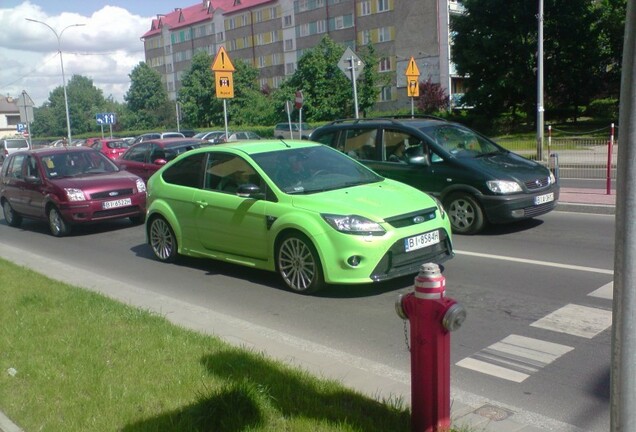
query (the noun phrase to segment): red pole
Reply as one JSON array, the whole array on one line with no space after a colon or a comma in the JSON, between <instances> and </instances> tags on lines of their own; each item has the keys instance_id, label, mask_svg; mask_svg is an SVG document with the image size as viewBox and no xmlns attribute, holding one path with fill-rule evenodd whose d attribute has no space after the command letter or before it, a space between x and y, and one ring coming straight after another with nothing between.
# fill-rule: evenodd
<instances>
[{"instance_id":1,"label":"red pole","mask_svg":"<svg viewBox=\"0 0 636 432\"><path fill-rule=\"evenodd\" d=\"M466 310L454 300L445 297L445 279L436 263L423 264L418 275L415 279L415 292L399 297L396 305L397 315L410 321L411 377L411 424L413 432L438 432L450 430L450 331L460 327L466 316Z\"/></svg>"},{"instance_id":2,"label":"red pole","mask_svg":"<svg viewBox=\"0 0 636 432\"><path fill-rule=\"evenodd\" d=\"M606 173L606 194L611 196L611 174L613 154L614 130L614 122L611 125L610 139L608 142L607 170Z\"/></svg>"}]
</instances>

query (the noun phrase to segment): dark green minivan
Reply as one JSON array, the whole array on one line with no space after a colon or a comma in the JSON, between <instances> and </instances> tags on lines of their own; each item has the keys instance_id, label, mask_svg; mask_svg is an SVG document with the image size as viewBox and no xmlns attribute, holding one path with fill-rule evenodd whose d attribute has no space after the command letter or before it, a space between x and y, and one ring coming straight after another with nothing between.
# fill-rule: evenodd
<instances>
[{"instance_id":1,"label":"dark green minivan","mask_svg":"<svg viewBox=\"0 0 636 432\"><path fill-rule=\"evenodd\" d=\"M559 186L555 177L549 169L542 165L505 149L484 136L460 124L436 118L424 118L404 119L377 118L371 119L339 120L316 129L309 139L337 148L368 166L381 175L409 184L436 197L442 202L450 217L453 231L462 234L474 234L482 230L487 223L499 224L540 216L553 210L559 197Z\"/></svg>"}]
</instances>

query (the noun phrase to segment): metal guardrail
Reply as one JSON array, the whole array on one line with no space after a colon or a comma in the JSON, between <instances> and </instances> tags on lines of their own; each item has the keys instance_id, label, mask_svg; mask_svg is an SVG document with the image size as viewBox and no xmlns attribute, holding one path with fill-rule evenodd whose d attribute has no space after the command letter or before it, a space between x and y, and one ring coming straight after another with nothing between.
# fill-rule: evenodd
<instances>
[{"instance_id":1,"label":"metal guardrail","mask_svg":"<svg viewBox=\"0 0 636 432\"><path fill-rule=\"evenodd\" d=\"M544 142L543 152L544 160L540 161L548 166L550 162L549 157L553 154L557 155L558 161L559 177L566 179L606 179L609 173L610 179L616 179L616 166L618 151L618 143L610 144L609 140L596 138L553 138L548 142ZM536 142L528 140L510 140L502 139L495 141L505 148L530 159L536 160ZM608 154L611 146L612 152Z\"/></svg>"}]
</instances>

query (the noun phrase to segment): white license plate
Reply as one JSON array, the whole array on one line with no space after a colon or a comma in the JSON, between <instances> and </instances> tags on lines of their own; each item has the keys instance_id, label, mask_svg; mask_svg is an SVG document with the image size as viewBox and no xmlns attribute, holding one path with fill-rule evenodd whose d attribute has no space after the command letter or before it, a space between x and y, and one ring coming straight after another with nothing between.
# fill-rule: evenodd
<instances>
[{"instance_id":1,"label":"white license plate","mask_svg":"<svg viewBox=\"0 0 636 432\"><path fill-rule=\"evenodd\" d=\"M554 201L554 193L549 193L544 195L536 196L534 199L534 204L537 205L543 204L545 203Z\"/></svg>"},{"instance_id":2,"label":"white license plate","mask_svg":"<svg viewBox=\"0 0 636 432\"><path fill-rule=\"evenodd\" d=\"M406 253L415 250L416 250L432 245L436 244L440 242L440 238L439 231L430 232L411 237L404 240Z\"/></svg>"},{"instance_id":3,"label":"white license plate","mask_svg":"<svg viewBox=\"0 0 636 432\"><path fill-rule=\"evenodd\" d=\"M131 199L129 198L124 198L126 199L122 199L116 200L103 202L102 204L102 208L106 210L107 209L122 207L131 205Z\"/></svg>"}]
</instances>

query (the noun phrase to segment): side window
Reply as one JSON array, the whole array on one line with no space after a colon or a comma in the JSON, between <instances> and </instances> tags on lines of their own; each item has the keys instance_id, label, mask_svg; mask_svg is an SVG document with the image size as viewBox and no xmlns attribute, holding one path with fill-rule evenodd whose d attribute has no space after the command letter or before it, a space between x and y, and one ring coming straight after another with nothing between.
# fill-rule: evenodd
<instances>
[{"instance_id":1,"label":"side window","mask_svg":"<svg viewBox=\"0 0 636 432\"><path fill-rule=\"evenodd\" d=\"M258 186L262 189L264 185L258 173L243 159L232 154L212 153L208 159L205 171L204 188L226 193L235 194L239 186L245 184L254 184Z\"/></svg>"},{"instance_id":2,"label":"side window","mask_svg":"<svg viewBox=\"0 0 636 432\"><path fill-rule=\"evenodd\" d=\"M28 156L25 165L26 171L26 175L38 178L40 178L39 170L38 169L37 162L34 157L30 156Z\"/></svg>"},{"instance_id":3,"label":"side window","mask_svg":"<svg viewBox=\"0 0 636 432\"><path fill-rule=\"evenodd\" d=\"M207 155L204 153L199 153L180 160L164 171L162 175L163 180L169 183L188 187L201 188L202 167Z\"/></svg>"},{"instance_id":4,"label":"side window","mask_svg":"<svg viewBox=\"0 0 636 432\"><path fill-rule=\"evenodd\" d=\"M337 133L337 131L327 133L317 138L315 141L320 143L326 145L336 148L342 152L343 148L339 147L334 144L334 137Z\"/></svg>"},{"instance_id":5,"label":"side window","mask_svg":"<svg viewBox=\"0 0 636 432\"><path fill-rule=\"evenodd\" d=\"M407 163L410 158L424 155L424 150L422 140L405 132L388 129L384 131L382 145L383 160L398 163Z\"/></svg>"},{"instance_id":6,"label":"side window","mask_svg":"<svg viewBox=\"0 0 636 432\"><path fill-rule=\"evenodd\" d=\"M10 160L8 168L6 173L9 178L19 179L23 178L23 172L22 168L24 160L26 156L24 155L17 155Z\"/></svg>"},{"instance_id":7,"label":"side window","mask_svg":"<svg viewBox=\"0 0 636 432\"><path fill-rule=\"evenodd\" d=\"M351 129L346 131L346 134L343 151L350 156L357 159L368 160L378 160L376 148L376 143L377 129Z\"/></svg>"},{"instance_id":8,"label":"side window","mask_svg":"<svg viewBox=\"0 0 636 432\"><path fill-rule=\"evenodd\" d=\"M145 161L146 152L148 149L149 145L144 143L133 146L129 151L126 156L126 160L144 163Z\"/></svg>"},{"instance_id":9,"label":"side window","mask_svg":"<svg viewBox=\"0 0 636 432\"><path fill-rule=\"evenodd\" d=\"M166 159L166 153L163 148L155 144L152 144L150 150L150 155L149 162L153 164L155 160L160 159Z\"/></svg>"}]
</instances>

